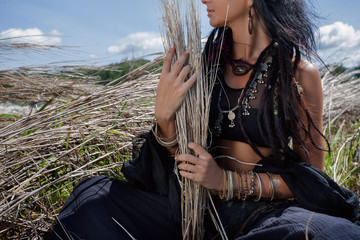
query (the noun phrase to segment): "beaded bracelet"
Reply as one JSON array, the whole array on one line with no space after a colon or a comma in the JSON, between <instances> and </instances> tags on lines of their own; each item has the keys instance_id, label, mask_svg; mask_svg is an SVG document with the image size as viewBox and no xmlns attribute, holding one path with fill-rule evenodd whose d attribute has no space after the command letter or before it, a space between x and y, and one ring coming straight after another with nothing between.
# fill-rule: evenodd
<instances>
[{"instance_id":1,"label":"beaded bracelet","mask_svg":"<svg viewBox=\"0 0 360 240\"><path fill-rule=\"evenodd\" d=\"M237 192L237 198L240 200L242 197L241 193L242 195L242 179L240 175L239 174L238 172L237 175L239 179L239 188Z\"/></svg>"},{"instance_id":2,"label":"beaded bracelet","mask_svg":"<svg viewBox=\"0 0 360 240\"><path fill-rule=\"evenodd\" d=\"M248 197L249 189L248 187L247 174L246 172L242 172L240 173L244 174L244 183L245 181L244 188L244 193L242 197L242 200L245 201Z\"/></svg>"},{"instance_id":3,"label":"beaded bracelet","mask_svg":"<svg viewBox=\"0 0 360 240\"><path fill-rule=\"evenodd\" d=\"M250 196L254 193L255 187L255 175L253 171L249 171L249 172L251 176L250 188L249 191L248 196Z\"/></svg>"}]
</instances>

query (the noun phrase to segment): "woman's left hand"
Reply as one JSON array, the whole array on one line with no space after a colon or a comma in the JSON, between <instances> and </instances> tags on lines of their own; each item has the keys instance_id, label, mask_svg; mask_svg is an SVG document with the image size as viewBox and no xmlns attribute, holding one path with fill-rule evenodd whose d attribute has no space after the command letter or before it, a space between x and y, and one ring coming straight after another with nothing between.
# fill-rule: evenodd
<instances>
[{"instance_id":1,"label":"woman's left hand","mask_svg":"<svg viewBox=\"0 0 360 240\"><path fill-rule=\"evenodd\" d=\"M179 171L180 175L202 185L204 187L210 190L216 190L220 191L223 187L223 173L221 169L211 155L203 148L200 145L193 142L189 142L188 147L193 150L198 157L190 154L182 154L178 155L175 159L176 161L181 162L178 166Z\"/></svg>"}]
</instances>

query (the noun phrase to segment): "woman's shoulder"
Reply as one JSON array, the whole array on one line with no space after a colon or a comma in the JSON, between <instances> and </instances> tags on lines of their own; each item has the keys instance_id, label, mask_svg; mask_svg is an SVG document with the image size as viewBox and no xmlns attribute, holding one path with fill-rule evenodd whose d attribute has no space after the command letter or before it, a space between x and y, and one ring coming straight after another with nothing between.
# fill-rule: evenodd
<instances>
[{"instance_id":1,"label":"woman's shoulder","mask_svg":"<svg viewBox=\"0 0 360 240\"><path fill-rule=\"evenodd\" d=\"M317 67L312 63L306 60L302 59L299 63L296 71L295 78L298 83L302 85L306 85L315 83L316 82L321 82L321 79L319 71Z\"/></svg>"},{"instance_id":2,"label":"woman's shoulder","mask_svg":"<svg viewBox=\"0 0 360 240\"><path fill-rule=\"evenodd\" d=\"M296 82L300 85L305 95L311 94L310 95L314 94L316 95L320 92L322 92L321 79L320 74L318 69L315 65L308 61L301 59L299 63L296 71L295 78Z\"/></svg>"}]
</instances>

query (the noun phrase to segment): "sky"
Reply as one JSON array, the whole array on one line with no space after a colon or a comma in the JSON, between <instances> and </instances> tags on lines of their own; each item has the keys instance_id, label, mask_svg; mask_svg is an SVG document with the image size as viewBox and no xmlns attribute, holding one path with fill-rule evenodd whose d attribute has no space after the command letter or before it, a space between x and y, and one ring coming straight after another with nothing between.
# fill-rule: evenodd
<instances>
[{"instance_id":1,"label":"sky","mask_svg":"<svg viewBox=\"0 0 360 240\"><path fill-rule=\"evenodd\" d=\"M159 27L161 23L160 18L161 14L159 9L158 0L60 0L0 0L0 70L24 66L59 65L101 65L118 62L129 59L163 51ZM360 66L360 18L358 14L360 7L360 0L312 0L312 6L321 18L316 23L319 28L318 51L323 60L327 63L339 62L345 59L344 63L347 67ZM4 42L16 44L21 43L45 45L54 45L58 47L50 50L45 47L30 51L9 49L1 47ZM205 7L202 7L201 24L202 35L205 36L211 31L206 14Z\"/></svg>"}]
</instances>

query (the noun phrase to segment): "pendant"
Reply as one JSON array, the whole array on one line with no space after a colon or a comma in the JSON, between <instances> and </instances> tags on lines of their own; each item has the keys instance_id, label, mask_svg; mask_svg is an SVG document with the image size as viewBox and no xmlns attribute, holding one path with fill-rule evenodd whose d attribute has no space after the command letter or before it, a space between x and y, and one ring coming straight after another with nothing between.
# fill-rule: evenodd
<instances>
[{"instance_id":1,"label":"pendant","mask_svg":"<svg viewBox=\"0 0 360 240\"><path fill-rule=\"evenodd\" d=\"M230 124L229 127L232 128L235 126L234 120L235 118L235 113L232 111L231 110L228 114L228 119L230 120Z\"/></svg>"},{"instance_id":2,"label":"pendant","mask_svg":"<svg viewBox=\"0 0 360 240\"><path fill-rule=\"evenodd\" d=\"M238 76L242 76L248 73L250 69L248 66L244 65L237 65L239 66L234 66L232 69L234 75Z\"/></svg>"}]
</instances>

